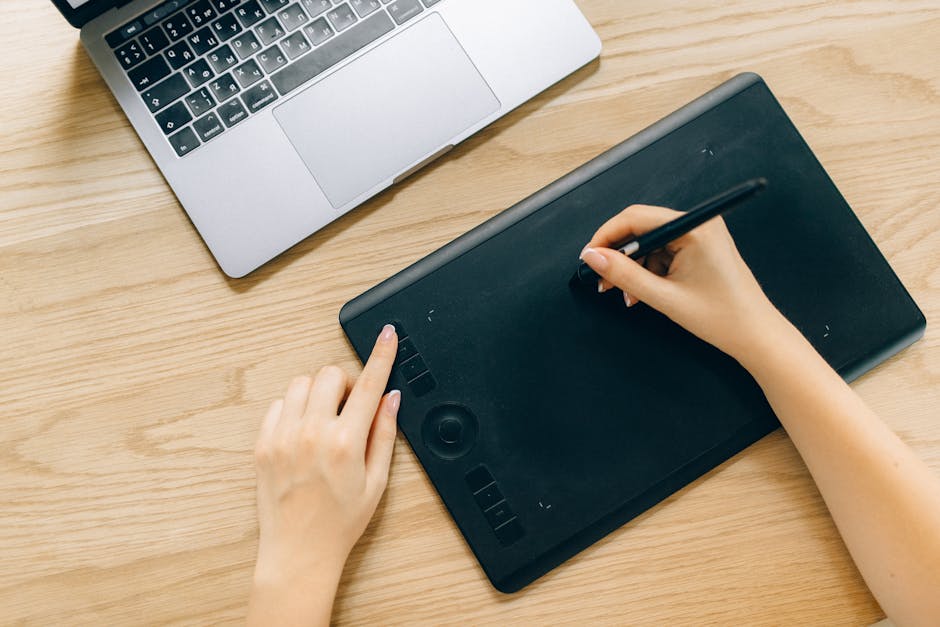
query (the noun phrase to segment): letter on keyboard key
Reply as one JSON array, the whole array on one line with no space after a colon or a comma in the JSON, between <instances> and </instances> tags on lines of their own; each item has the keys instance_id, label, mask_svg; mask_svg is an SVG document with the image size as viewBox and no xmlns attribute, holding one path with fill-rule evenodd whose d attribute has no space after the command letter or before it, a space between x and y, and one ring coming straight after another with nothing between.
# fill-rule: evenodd
<instances>
[{"instance_id":1,"label":"letter on keyboard key","mask_svg":"<svg viewBox=\"0 0 940 627\"><path fill-rule=\"evenodd\" d=\"M361 19L369 15L382 7L379 0L351 0L351 4Z\"/></svg>"},{"instance_id":2,"label":"letter on keyboard key","mask_svg":"<svg viewBox=\"0 0 940 627\"><path fill-rule=\"evenodd\" d=\"M153 113L162 109L185 94L189 92L189 87L186 81L181 74L177 73L167 79L141 94L142 98L149 110Z\"/></svg>"},{"instance_id":3,"label":"letter on keyboard key","mask_svg":"<svg viewBox=\"0 0 940 627\"><path fill-rule=\"evenodd\" d=\"M343 31L356 22L357 18L353 12L347 4L343 4L328 13L327 17L337 32Z\"/></svg>"},{"instance_id":4,"label":"letter on keyboard key","mask_svg":"<svg viewBox=\"0 0 940 627\"><path fill-rule=\"evenodd\" d=\"M397 0L388 6L388 11L397 24L402 24L424 10L418 0Z\"/></svg>"},{"instance_id":5,"label":"letter on keyboard key","mask_svg":"<svg viewBox=\"0 0 940 627\"><path fill-rule=\"evenodd\" d=\"M238 99L233 99L219 107L217 110L218 115L221 117L226 126L230 128L247 117L247 113L241 104Z\"/></svg>"},{"instance_id":6,"label":"letter on keyboard key","mask_svg":"<svg viewBox=\"0 0 940 627\"><path fill-rule=\"evenodd\" d=\"M139 92L152 86L170 74L170 68L162 56L156 56L129 71L128 76Z\"/></svg>"},{"instance_id":7,"label":"letter on keyboard key","mask_svg":"<svg viewBox=\"0 0 940 627\"><path fill-rule=\"evenodd\" d=\"M315 18L322 13L330 9L331 5L330 0L301 0L301 4L307 9L307 13L313 18Z\"/></svg>"},{"instance_id":8,"label":"letter on keyboard key","mask_svg":"<svg viewBox=\"0 0 940 627\"><path fill-rule=\"evenodd\" d=\"M200 145L200 143L192 129L188 127L168 138L178 156L182 157L187 154Z\"/></svg>"},{"instance_id":9,"label":"letter on keyboard key","mask_svg":"<svg viewBox=\"0 0 940 627\"><path fill-rule=\"evenodd\" d=\"M175 132L181 128L192 119L192 118L182 101L180 101L161 112L155 116L157 122L163 132L168 135Z\"/></svg>"},{"instance_id":10,"label":"letter on keyboard key","mask_svg":"<svg viewBox=\"0 0 940 627\"><path fill-rule=\"evenodd\" d=\"M277 94L266 80L243 92L241 96L242 100L249 111L253 114L277 99Z\"/></svg>"},{"instance_id":11,"label":"letter on keyboard key","mask_svg":"<svg viewBox=\"0 0 940 627\"><path fill-rule=\"evenodd\" d=\"M385 11L373 15L309 53L302 57L270 77L280 95L285 95L390 31L395 27Z\"/></svg>"},{"instance_id":12,"label":"letter on keyboard key","mask_svg":"<svg viewBox=\"0 0 940 627\"><path fill-rule=\"evenodd\" d=\"M205 116L197 120L193 123L193 127L196 131L203 142L207 141L224 131L222 124L218 117L214 113L210 113Z\"/></svg>"},{"instance_id":13,"label":"letter on keyboard key","mask_svg":"<svg viewBox=\"0 0 940 627\"><path fill-rule=\"evenodd\" d=\"M321 17L304 27L304 31L313 45L320 45L335 34L332 28L325 18Z\"/></svg>"}]
</instances>

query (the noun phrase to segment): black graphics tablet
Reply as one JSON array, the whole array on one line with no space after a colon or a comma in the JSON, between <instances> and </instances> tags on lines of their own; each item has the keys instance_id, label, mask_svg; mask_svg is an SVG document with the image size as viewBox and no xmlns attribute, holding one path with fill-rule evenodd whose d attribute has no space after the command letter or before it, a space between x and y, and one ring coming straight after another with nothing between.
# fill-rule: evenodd
<instances>
[{"instance_id":1,"label":"black graphics tablet","mask_svg":"<svg viewBox=\"0 0 940 627\"><path fill-rule=\"evenodd\" d=\"M725 218L740 250L770 298L844 378L852 379L922 336L926 320L760 77L743 73L348 303L339 318L359 357L365 360L382 325L391 321L399 328L400 356L389 386L402 389L401 429L493 585L506 593L518 590L779 426L758 385L736 362L644 305L627 310L618 294L600 295L568 286L581 249L600 224L634 202L685 209L748 178L767 177L770 187Z\"/></svg>"}]
</instances>

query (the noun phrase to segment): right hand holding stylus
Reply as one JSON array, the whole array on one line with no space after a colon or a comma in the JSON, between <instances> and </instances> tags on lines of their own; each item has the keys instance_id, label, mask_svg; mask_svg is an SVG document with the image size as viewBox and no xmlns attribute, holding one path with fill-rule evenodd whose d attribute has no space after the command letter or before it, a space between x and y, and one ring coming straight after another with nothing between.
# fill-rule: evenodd
<instances>
[{"instance_id":1,"label":"right hand holding stylus","mask_svg":"<svg viewBox=\"0 0 940 627\"><path fill-rule=\"evenodd\" d=\"M582 253L582 260L602 277L602 288L618 287L622 290L628 308L642 301L665 315L700 338L740 360L759 334L766 332L767 323L779 319L780 315L767 298L739 253L723 219L718 216L647 257L644 266L608 246L645 233L680 216L680 212L656 206L633 205L612 218L597 231Z\"/></svg>"}]
</instances>

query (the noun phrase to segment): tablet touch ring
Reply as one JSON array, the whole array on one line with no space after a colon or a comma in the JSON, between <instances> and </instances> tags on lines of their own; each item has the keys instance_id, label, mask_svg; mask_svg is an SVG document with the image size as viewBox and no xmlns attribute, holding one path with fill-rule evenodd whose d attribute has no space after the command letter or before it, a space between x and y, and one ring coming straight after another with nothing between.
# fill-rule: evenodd
<instances>
[{"instance_id":1,"label":"tablet touch ring","mask_svg":"<svg viewBox=\"0 0 940 627\"><path fill-rule=\"evenodd\" d=\"M426 447L439 458L451 460L459 458L467 454L474 446L478 433L478 421L471 411L462 405L455 403L448 403L434 407L428 412L422 427L422 438Z\"/></svg>"}]
</instances>

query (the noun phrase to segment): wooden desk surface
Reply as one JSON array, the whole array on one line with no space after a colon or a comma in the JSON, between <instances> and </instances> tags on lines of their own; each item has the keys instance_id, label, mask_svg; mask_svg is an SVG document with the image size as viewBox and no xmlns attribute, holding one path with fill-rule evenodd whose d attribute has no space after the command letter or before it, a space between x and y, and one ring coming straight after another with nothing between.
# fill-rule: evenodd
<instances>
[{"instance_id":1,"label":"wooden desk surface","mask_svg":"<svg viewBox=\"0 0 940 627\"><path fill-rule=\"evenodd\" d=\"M0 66L5 86L0 118L0 624L238 623L243 620L257 534L251 450L262 411L294 375L334 361L355 373L359 366L338 325L337 312L345 301L744 69L763 75L932 323L940 318L940 7L936 1L796 2L785 0L750 2L578 0L606 44L601 59L460 146L451 155L317 234L247 279L230 281L221 274L68 26L47 1L0 4ZM337 623L518 623L609 622L640 624L868 624L883 616L852 563L802 462L784 434L777 431L513 597L492 590L406 444L398 441L388 494L348 565L333 617ZM934 324L923 340L858 381L853 387L940 473L940 336Z\"/></svg>"}]
</instances>

